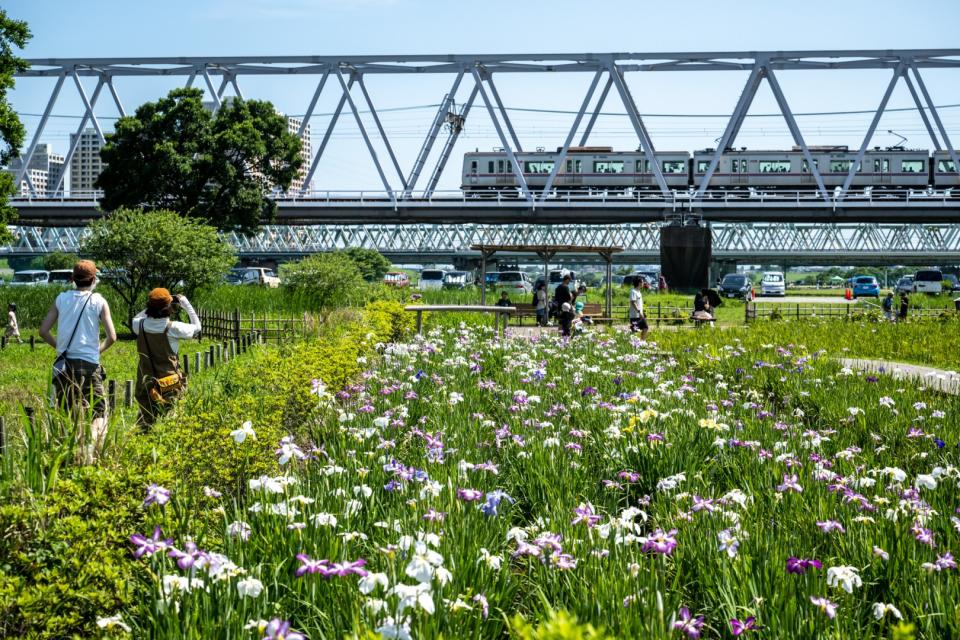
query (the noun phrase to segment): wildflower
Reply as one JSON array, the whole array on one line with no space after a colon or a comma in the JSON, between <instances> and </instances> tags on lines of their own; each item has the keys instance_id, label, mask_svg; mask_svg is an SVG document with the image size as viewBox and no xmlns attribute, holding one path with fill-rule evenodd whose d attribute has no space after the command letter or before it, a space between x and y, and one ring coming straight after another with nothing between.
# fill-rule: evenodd
<instances>
[{"instance_id":1,"label":"wildflower","mask_svg":"<svg viewBox=\"0 0 960 640\"><path fill-rule=\"evenodd\" d=\"M156 484L150 484L147 489L147 495L142 506L146 507L152 504L156 504L162 506L169 502L170 496L170 490Z\"/></svg>"},{"instance_id":2,"label":"wildflower","mask_svg":"<svg viewBox=\"0 0 960 640\"><path fill-rule=\"evenodd\" d=\"M263 585L261 581L252 577L248 577L238 581L236 586L239 596L242 598L246 597L255 598L259 597L263 590Z\"/></svg>"},{"instance_id":3,"label":"wildflower","mask_svg":"<svg viewBox=\"0 0 960 640\"><path fill-rule=\"evenodd\" d=\"M824 533L830 533L834 531L838 531L841 533L845 533L845 529L841 523L837 521L831 520L827 520L825 521L817 521L816 524Z\"/></svg>"},{"instance_id":4,"label":"wildflower","mask_svg":"<svg viewBox=\"0 0 960 640\"><path fill-rule=\"evenodd\" d=\"M939 572L948 569L957 569L957 564L950 552L946 552L941 556L939 555L934 563L924 563L920 566L929 571L934 571Z\"/></svg>"},{"instance_id":5,"label":"wildflower","mask_svg":"<svg viewBox=\"0 0 960 640\"><path fill-rule=\"evenodd\" d=\"M827 574L827 584L834 587L838 586L848 593L852 593L854 587L858 587L862 586L862 581L856 568L852 566L836 566L828 569Z\"/></svg>"},{"instance_id":6,"label":"wildflower","mask_svg":"<svg viewBox=\"0 0 960 640\"><path fill-rule=\"evenodd\" d=\"M833 619L836 615L837 605L825 598L821 597L810 596L811 603L818 607L822 612L828 616L828 618Z\"/></svg>"},{"instance_id":7,"label":"wildflower","mask_svg":"<svg viewBox=\"0 0 960 640\"><path fill-rule=\"evenodd\" d=\"M572 525L576 525L580 523L585 523L589 527L593 527L601 520L601 516L594 513L592 504L588 503L580 503L580 505L574 509L575 516L571 523Z\"/></svg>"},{"instance_id":8,"label":"wildflower","mask_svg":"<svg viewBox=\"0 0 960 640\"><path fill-rule=\"evenodd\" d=\"M475 602L479 603L481 607L481 614L484 619L487 619L489 614L489 604L487 598L482 594L477 594L471 599Z\"/></svg>"},{"instance_id":9,"label":"wildflower","mask_svg":"<svg viewBox=\"0 0 960 640\"><path fill-rule=\"evenodd\" d=\"M208 486L203 486L203 492L206 497L211 498L217 499L222 497L222 493Z\"/></svg>"},{"instance_id":10,"label":"wildflower","mask_svg":"<svg viewBox=\"0 0 960 640\"><path fill-rule=\"evenodd\" d=\"M383 621L375 630L384 640L413 640L410 633L409 620L405 618L395 619L392 617L386 617Z\"/></svg>"},{"instance_id":11,"label":"wildflower","mask_svg":"<svg viewBox=\"0 0 960 640\"><path fill-rule=\"evenodd\" d=\"M441 567L444 561L443 556L437 552L431 549L424 542L417 542L415 546L415 551L408 564L405 570L406 575L415 579L422 583L429 583L432 579L437 567Z\"/></svg>"},{"instance_id":12,"label":"wildflower","mask_svg":"<svg viewBox=\"0 0 960 640\"><path fill-rule=\"evenodd\" d=\"M686 633L688 637L695 639L700 637L701 630L704 625L704 616L698 616L694 618L687 607L684 607L679 610L679 619L674 622L673 627Z\"/></svg>"},{"instance_id":13,"label":"wildflower","mask_svg":"<svg viewBox=\"0 0 960 640\"><path fill-rule=\"evenodd\" d=\"M338 521L337 517L331 513L321 512L310 517L311 522L316 526L324 526L333 528L337 528Z\"/></svg>"},{"instance_id":14,"label":"wildflower","mask_svg":"<svg viewBox=\"0 0 960 640\"><path fill-rule=\"evenodd\" d=\"M498 515L498 509L501 501L505 500L512 504L516 503L514 499L503 491L497 490L486 494L486 502L478 507L486 516L491 517Z\"/></svg>"},{"instance_id":15,"label":"wildflower","mask_svg":"<svg viewBox=\"0 0 960 640\"><path fill-rule=\"evenodd\" d=\"M872 553L873 551L873 555L879 557L885 561L889 560L889 553L877 546L873 546Z\"/></svg>"},{"instance_id":16,"label":"wildflower","mask_svg":"<svg viewBox=\"0 0 960 640\"><path fill-rule=\"evenodd\" d=\"M717 536L719 543L719 551L725 551L731 560L737 556L740 541L734 536L732 529L726 529L719 532Z\"/></svg>"},{"instance_id":17,"label":"wildflower","mask_svg":"<svg viewBox=\"0 0 960 640\"><path fill-rule=\"evenodd\" d=\"M750 616L743 621L736 619L731 619L730 622L732 635L738 636L748 631L758 630L761 628L756 623L756 619L754 616Z\"/></svg>"},{"instance_id":18,"label":"wildflower","mask_svg":"<svg viewBox=\"0 0 960 640\"><path fill-rule=\"evenodd\" d=\"M144 556L149 557L158 552L161 552L169 548L172 543L172 539L161 540L162 531L160 527L156 525L152 537L146 537L141 534L135 534L130 537L130 541L136 548L134 551L134 557L138 559Z\"/></svg>"},{"instance_id":19,"label":"wildflower","mask_svg":"<svg viewBox=\"0 0 960 640\"><path fill-rule=\"evenodd\" d=\"M813 568L818 569L822 568L822 564L819 560L813 559L803 559L795 557L789 557L786 562L786 572L801 575L803 575L808 569Z\"/></svg>"},{"instance_id":20,"label":"wildflower","mask_svg":"<svg viewBox=\"0 0 960 640\"><path fill-rule=\"evenodd\" d=\"M300 561L301 565L297 569L295 573L296 577L301 577L306 574L320 573L326 577L327 575L329 560L313 560L305 554L299 554L295 557Z\"/></svg>"},{"instance_id":21,"label":"wildflower","mask_svg":"<svg viewBox=\"0 0 960 640\"><path fill-rule=\"evenodd\" d=\"M914 535L916 540L933 548L936 548L936 544L934 540L935 533L931 530L923 527L916 521L911 527L911 531Z\"/></svg>"},{"instance_id":22,"label":"wildflower","mask_svg":"<svg viewBox=\"0 0 960 640\"><path fill-rule=\"evenodd\" d=\"M227 526L227 535L230 537L235 537L239 538L243 541L249 540L252 531L251 527L248 523L241 521L234 521Z\"/></svg>"},{"instance_id":23,"label":"wildflower","mask_svg":"<svg viewBox=\"0 0 960 640\"><path fill-rule=\"evenodd\" d=\"M378 585L386 589L389 585L388 576L384 573L369 572L361 578L358 584L360 592L366 595L374 591Z\"/></svg>"},{"instance_id":24,"label":"wildflower","mask_svg":"<svg viewBox=\"0 0 960 640\"><path fill-rule=\"evenodd\" d=\"M651 551L665 555L670 555L677 545L675 537L677 530L675 529L665 532L660 529L656 529L650 537L643 539L642 546L643 552L651 552Z\"/></svg>"},{"instance_id":25,"label":"wildflower","mask_svg":"<svg viewBox=\"0 0 960 640\"><path fill-rule=\"evenodd\" d=\"M252 427L252 421L245 421L240 428L230 432L230 435L236 443L240 444L244 442L248 437L252 440L256 440L256 434Z\"/></svg>"},{"instance_id":26,"label":"wildflower","mask_svg":"<svg viewBox=\"0 0 960 640\"><path fill-rule=\"evenodd\" d=\"M355 561L347 561L331 564L324 577L329 577L333 576L344 577L350 575L366 576L368 572L362 568L366 563L366 559L359 559Z\"/></svg>"},{"instance_id":27,"label":"wildflower","mask_svg":"<svg viewBox=\"0 0 960 640\"><path fill-rule=\"evenodd\" d=\"M279 458L278 462L282 466L288 463L291 459L295 458L299 460L304 460L307 456L294 441L293 435L289 435L280 440L280 447L275 451Z\"/></svg>"},{"instance_id":28,"label":"wildflower","mask_svg":"<svg viewBox=\"0 0 960 640\"><path fill-rule=\"evenodd\" d=\"M273 618L268 624L264 632L266 634L261 640L306 640L304 635L295 631L290 628L290 622L282 620L278 618Z\"/></svg>"},{"instance_id":29,"label":"wildflower","mask_svg":"<svg viewBox=\"0 0 960 640\"><path fill-rule=\"evenodd\" d=\"M109 630L119 629L130 634L131 629L122 619L121 615L118 614L113 616L98 618L96 623L99 628L111 631Z\"/></svg>"},{"instance_id":30,"label":"wildflower","mask_svg":"<svg viewBox=\"0 0 960 640\"><path fill-rule=\"evenodd\" d=\"M493 555L485 548L481 548L480 551L481 556L477 561L477 563L483 562L489 568L497 572L501 567L503 559L500 555Z\"/></svg>"},{"instance_id":31,"label":"wildflower","mask_svg":"<svg viewBox=\"0 0 960 640\"><path fill-rule=\"evenodd\" d=\"M194 542L188 540L184 546L184 550L180 550L175 548L170 549L168 556L177 560L177 565L182 570L191 569L198 560L202 560L205 554L198 548Z\"/></svg>"},{"instance_id":32,"label":"wildflower","mask_svg":"<svg viewBox=\"0 0 960 640\"><path fill-rule=\"evenodd\" d=\"M397 584L388 591L388 595L393 595L398 596L399 600L397 607L398 613L402 614L407 608L418 607L429 614L435 613L435 607L431 592L430 584L421 582L415 585Z\"/></svg>"},{"instance_id":33,"label":"wildflower","mask_svg":"<svg viewBox=\"0 0 960 640\"><path fill-rule=\"evenodd\" d=\"M477 501L484 497L484 492L473 489L468 488L466 489L457 489L457 497L460 499L468 502Z\"/></svg>"},{"instance_id":34,"label":"wildflower","mask_svg":"<svg viewBox=\"0 0 960 640\"><path fill-rule=\"evenodd\" d=\"M792 491L800 493L804 490L798 482L798 474L793 474L789 476L787 474L783 474L783 483L777 487L778 492Z\"/></svg>"},{"instance_id":35,"label":"wildflower","mask_svg":"<svg viewBox=\"0 0 960 640\"><path fill-rule=\"evenodd\" d=\"M550 558L551 563L557 568L563 570L576 568L577 564L577 560L570 554L562 553L558 550L553 552Z\"/></svg>"},{"instance_id":36,"label":"wildflower","mask_svg":"<svg viewBox=\"0 0 960 640\"><path fill-rule=\"evenodd\" d=\"M446 516L446 512L439 512L432 508L430 508L427 513L422 516L422 519L427 520L433 522L440 521L442 522Z\"/></svg>"},{"instance_id":37,"label":"wildflower","mask_svg":"<svg viewBox=\"0 0 960 640\"><path fill-rule=\"evenodd\" d=\"M918 488L923 488L932 490L937 488L937 479L932 475L918 474L915 480L914 486Z\"/></svg>"},{"instance_id":38,"label":"wildflower","mask_svg":"<svg viewBox=\"0 0 960 640\"><path fill-rule=\"evenodd\" d=\"M881 620L889 612L892 616L898 620L902 620L902 614L894 605L877 602L873 604L873 615L876 620Z\"/></svg>"},{"instance_id":39,"label":"wildflower","mask_svg":"<svg viewBox=\"0 0 960 640\"><path fill-rule=\"evenodd\" d=\"M895 403L893 399L887 396L885 396L880 398L879 402L880 406L890 408L895 406Z\"/></svg>"}]
</instances>

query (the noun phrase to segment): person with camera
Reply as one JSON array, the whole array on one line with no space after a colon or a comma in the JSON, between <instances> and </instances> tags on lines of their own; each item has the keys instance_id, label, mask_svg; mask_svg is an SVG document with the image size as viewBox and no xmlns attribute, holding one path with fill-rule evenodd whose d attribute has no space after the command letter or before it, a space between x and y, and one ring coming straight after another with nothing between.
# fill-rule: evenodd
<instances>
[{"instance_id":1,"label":"person with camera","mask_svg":"<svg viewBox=\"0 0 960 640\"><path fill-rule=\"evenodd\" d=\"M152 426L160 415L182 394L186 387L186 381L179 362L179 340L196 337L202 331L198 315L185 295L172 296L166 288L155 288L149 294L146 308L133 318L132 329L136 336L139 356L135 393L139 411L137 423L143 431ZM175 320L181 308L186 311L189 321L185 323Z\"/></svg>"},{"instance_id":2,"label":"person with camera","mask_svg":"<svg viewBox=\"0 0 960 640\"><path fill-rule=\"evenodd\" d=\"M95 263L89 260L80 260L74 266L71 278L75 288L58 295L39 328L39 336L58 352L52 367L52 382L56 407L74 415L77 409L91 412L90 439L84 426L79 432L80 456L84 462L93 463L96 449L102 449L107 429L107 405L103 382L105 375L99 356L114 344L117 337L108 303L101 295L93 291L97 283L97 271ZM101 325L105 332L105 338L101 343L100 336ZM57 327L56 337L51 332L55 323Z\"/></svg>"}]
</instances>

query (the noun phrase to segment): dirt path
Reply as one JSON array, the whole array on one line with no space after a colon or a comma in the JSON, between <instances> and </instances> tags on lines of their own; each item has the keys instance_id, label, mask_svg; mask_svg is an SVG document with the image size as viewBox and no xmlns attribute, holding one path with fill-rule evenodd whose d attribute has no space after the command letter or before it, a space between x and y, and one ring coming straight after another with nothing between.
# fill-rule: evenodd
<instances>
[{"instance_id":1,"label":"dirt path","mask_svg":"<svg viewBox=\"0 0 960 640\"><path fill-rule=\"evenodd\" d=\"M917 381L928 387L955 395L960 394L960 373L923 366L905 363L857 358L842 358L838 361L845 366L854 369L890 375L897 379L909 379Z\"/></svg>"}]
</instances>

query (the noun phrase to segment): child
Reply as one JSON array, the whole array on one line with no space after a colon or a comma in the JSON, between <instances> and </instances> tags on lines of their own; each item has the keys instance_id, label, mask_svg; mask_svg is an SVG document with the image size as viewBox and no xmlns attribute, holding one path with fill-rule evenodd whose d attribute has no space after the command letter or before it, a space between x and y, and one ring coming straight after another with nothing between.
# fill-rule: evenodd
<instances>
[{"instance_id":1,"label":"child","mask_svg":"<svg viewBox=\"0 0 960 640\"><path fill-rule=\"evenodd\" d=\"M572 325L575 315L572 307L569 302L564 302L561 306L559 317L560 331L562 336L566 337L570 337L572 333Z\"/></svg>"},{"instance_id":2,"label":"child","mask_svg":"<svg viewBox=\"0 0 960 640\"><path fill-rule=\"evenodd\" d=\"M19 330L17 317L16 316L17 305L14 303L8 303L8 323L6 328L5 335L8 339L12 338L16 338L17 342L21 344L23 343Z\"/></svg>"}]
</instances>

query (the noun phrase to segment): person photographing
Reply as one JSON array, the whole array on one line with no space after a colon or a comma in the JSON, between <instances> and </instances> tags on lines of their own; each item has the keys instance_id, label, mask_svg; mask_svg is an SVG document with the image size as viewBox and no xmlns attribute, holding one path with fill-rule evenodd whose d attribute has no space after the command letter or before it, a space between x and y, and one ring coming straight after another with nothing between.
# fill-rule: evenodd
<instances>
[{"instance_id":1,"label":"person photographing","mask_svg":"<svg viewBox=\"0 0 960 640\"><path fill-rule=\"evenodd\" d=\"M155 288L149 294L146 308L133 318L132 329L137 338L138 362L135 395L139 408L138 425L145 430L152 426L160 415L165 412L186 388L186 381L179 362L179 341L196 337L201 331L200 319L188 299L183 295L172 296L166 288ZM186 323L174 320L181 308L187 313L188 319Z\"/></svg>"}]
</instances>

